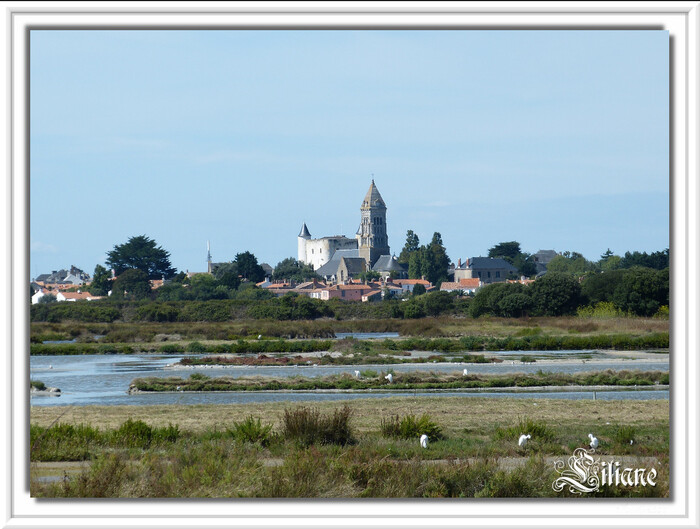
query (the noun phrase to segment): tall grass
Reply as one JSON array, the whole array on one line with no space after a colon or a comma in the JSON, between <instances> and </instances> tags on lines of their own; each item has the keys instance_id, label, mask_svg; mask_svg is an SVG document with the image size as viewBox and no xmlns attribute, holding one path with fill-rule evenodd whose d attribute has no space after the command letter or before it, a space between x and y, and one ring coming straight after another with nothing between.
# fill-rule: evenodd
<instances>
[{"instance_id":1,"label":"tall grass","mask_svg":"<svg viewBox=\"0 0 700 529\"><path fill-rule=\"evenodd\" d=\"M272 425L267 424L263 425L261 419L250 415L243 420L233 423L232 427L227 430L232 437L238 441L250 443L258 443L263 446L268 446L272 438Z\"/></svg>"},{"instance_id":2,"label":"tall grass","mask_svg":"<svg viewBox=\"0 0 700 529\"><path fill-rule=\"evenodd\" d=\"M324 416L317 408L300 407L295 409L284 409L282 433L283 438L293 440L305 446L317 443L346 445L355 442L350 421L353 412L350 407L346 405Z\"/></svg>"},{"instance_id":3,"label":"tall grass","mask_svg":"<svg viewBox=\"0 0 700 529\"><path fill-rule=\"evenodd\" d=\"M382 419L380 428L383 436L404 439L415 439L425 434L432 441L445 438L441 427L431 419L430 415L424 414L419 417L409 414L402 417L396 415Z\"/></svg>"}]
</instances>

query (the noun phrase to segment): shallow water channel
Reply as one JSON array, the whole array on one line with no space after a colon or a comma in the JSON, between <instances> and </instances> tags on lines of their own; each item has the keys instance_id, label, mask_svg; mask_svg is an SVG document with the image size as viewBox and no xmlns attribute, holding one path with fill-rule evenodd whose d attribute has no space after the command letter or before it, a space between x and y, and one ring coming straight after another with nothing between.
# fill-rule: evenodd
<instances>
[{"instance_id":1,"label":"shallow water channel","mask_svg":"<svg viewBox=\"0 0 700 529\"><path fill-rule=\"evenodd\" d=\"M418 391L308 392L230 392L126 394L132 379L143 377L189 377L192 373L200 372L210 376L267 376L284 377L301 375L311 377L367 370L404 372L411 371L460 372L466 367L470 373L502 374L519 372L532 373L539 371L572 373L610 369L617 370L654 370L669 371L668 355L659 355L659 359L599 359L577 360L582 351L559 351L555 352L532 352L538 356L537 362L531 364L513 360L513 354L503 354L503 363L473 364L447 363L428 363L377 365L281 367L276 366L214 367L176 367L171 365L184 357L197 355L90 355L68 356L30 356L30 375L32 380L40 380L48 386L61 388L60 396L31 396L31 405L42 406L83 405L142 405L165 404L241 403L252 402L344 400L362 398L378 398L403 395L458 396L466 397L594 399L593 391L492 390L468 391ZM638 387L609 391L596 391L595 398L602 400L637 399L668 399L669 390ZM569 362L560 360L568 355L573 359Z\"/></svg>"}]
</instances>

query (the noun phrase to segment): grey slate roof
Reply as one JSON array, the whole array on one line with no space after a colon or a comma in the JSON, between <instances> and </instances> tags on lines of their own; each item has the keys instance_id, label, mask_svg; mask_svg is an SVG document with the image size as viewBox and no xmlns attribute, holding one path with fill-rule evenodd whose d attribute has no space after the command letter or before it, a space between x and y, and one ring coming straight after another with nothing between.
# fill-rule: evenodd
<instances>
[{"instance_id":1,"label":"grey slate roof","mask_svg":"<svg viewBox=\"0 0 700 529\"><path fill-rule=\"evenodd\" d=\"M379 257L372 269L373 271L382 272L390 272L392 271L403 272L407 270L407 266L402 264L397 261L396 257L387 254Z\"/></svg>"},{"instance_id":2,"label":"grey slate roof","mask_svg":"<svg viewBox=\"0 0 700 529\"><path fill-rule=\"evenodd\" d=\"M360 257L343 257L342 259L345 263L346 269L348 270L348 274L352 275L359 274L365 271L365 259Z\"/></svg>"},{"instance_id":3,"label":"grey slate roof","mask_svg":"<svg viewBox=\"0 0 700 529\"><path fill-rule=\"evenodd\" d=\"M554 250L540 250L535 254L533 256L536 261L545 265L551 261L555 257L559 254Z\"/></svg>"},{"instance_id":4,"label":"grey slate roof","mask_svg":"<svg viewBox=\"0 0 700 529\"><path fill-rule=\"evenodd\" d=\"M328 262L316 270L317 274L322 277L328 277L336 275L341 258L345 257L350 258L355 258L359 257L359 249L344 249L342 250L336 250Z\"/></svg>"},{"instance_id":5,"label":"grey slate roof","mask_svg":"<svg viewBox=\"0 0 700 529\"><path fill-rule=\"evenodd\" d=\"M363 201L362 206L363 207L383 206L386 209L386 205L377 188L373 179L370 186L370 187Z\"/></svg>"},{"instance_id":6,"label":"grey slate roof","mask_svg":"<svg viewBox=\"0 0 700 529\"><path fill-rule=\"evenodd\" d=\"M482 269L486 270L497 269L503 269L514 272L518 270L505 260L501 258L477 257L472 257L469 262L469 267L464 262L461 269Z\"/></svg>"},{"instance_id":7,"label":"grey slate roof","mask_svg":"<svg viewBox=\"0 0 700 529\"><path fill-rule=\"evenodd\" d=\"M305 221L298 236L299 237L311 237L310 233L305 223Z\"/></svg>"}]
</instances>

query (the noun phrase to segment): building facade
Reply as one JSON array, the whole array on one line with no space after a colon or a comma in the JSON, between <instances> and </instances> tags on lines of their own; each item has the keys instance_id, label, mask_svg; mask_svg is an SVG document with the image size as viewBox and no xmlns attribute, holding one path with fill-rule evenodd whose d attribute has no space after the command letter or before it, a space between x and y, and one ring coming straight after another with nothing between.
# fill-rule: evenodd
<instances>
[{"instance_id":1,"label":"building facade","mask_svg":"<svg viewBox=\"0 0 700 529\"><path fill-rule=\"evenodd\" d=\"M390 254L386 224L386 205L373 180L362 204L360 210L360 225L354 239L340 235L313 239L305 221L298 236L298 260L313 267L317 271L330 262L336 252L340 250L345 251L347 257L362 258L366 261L366 269L371 269L381 256Z\"/></svg>"}]
</instances>

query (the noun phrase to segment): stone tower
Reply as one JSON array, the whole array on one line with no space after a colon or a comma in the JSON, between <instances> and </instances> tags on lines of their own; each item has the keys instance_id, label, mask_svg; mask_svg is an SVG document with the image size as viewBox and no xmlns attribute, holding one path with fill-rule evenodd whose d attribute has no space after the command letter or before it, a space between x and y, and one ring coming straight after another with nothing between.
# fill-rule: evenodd
<instances>
[{"instance_id":1,"label":"stone tower","mask_svg":"<svg viewBox=\"0 0 700 529\"><path fill-rule=\"evenodd\" d=\"M361 220L360 227L356 236L358 240L359 255L366 260L370 268L374 265L380 256L390 254L386 225L386 206L373 180L361 206Z\"/></svg>"},{"instance_id":2,"label":"stone tower","mask_svg":"<svg viewBox=\"0 0 700 529\"><path fill-rule=\"evenodd\" d=\"M311 239L310 233L304 221L304 223L298 236L298 260L305 263L307 262L306 247L306 242Z\"/></svg>"}]
</instances>

